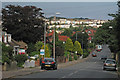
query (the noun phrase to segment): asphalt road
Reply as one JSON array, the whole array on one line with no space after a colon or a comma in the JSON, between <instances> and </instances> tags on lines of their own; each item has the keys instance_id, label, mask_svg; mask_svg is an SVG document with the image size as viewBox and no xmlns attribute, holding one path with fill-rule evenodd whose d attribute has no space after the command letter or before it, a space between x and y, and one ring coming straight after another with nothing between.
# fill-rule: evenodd
<instances>
[{"instance_id":1,"label":"asphalt road","mask_svg":"<svg viewBox=\"0 0 120 80\"><path fill-rule=\"evenodd\" d=\"M111 53L109 49L105 44L103 47L103 50L101 52L97 53L97 57L92 57L83 62L81 62L77 64L67 67L56 70L48 70L43 72L31 74L29 75L15 77L18 78L117 78L118 76L117 77L117 72L115 71L105 71L102 69L103 65L103 63L100 59L102 55L107 55L109 58L111 55Z\"/></svg>"}]
</instances>

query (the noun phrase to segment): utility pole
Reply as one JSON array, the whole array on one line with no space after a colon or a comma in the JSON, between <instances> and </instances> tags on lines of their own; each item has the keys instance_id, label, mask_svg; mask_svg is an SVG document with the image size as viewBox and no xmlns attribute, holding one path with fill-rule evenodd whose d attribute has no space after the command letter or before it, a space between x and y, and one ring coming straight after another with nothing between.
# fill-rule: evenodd
<instances>
[{"instance_id":1,"label":"utility pole","mask_svg":"<svg viewBox=\"0 0 120 80\"><path fill-rule=\"evenodd\" d=\"M44 59L45 57L45 52L46 40L46 20L45 22L44 33Z\"/></svg>"},{"instance_id":2,"label":"utility pole","mask_svg":"<svg viewBox=\"0 0 120 80\"><path fill-rule=\"evenodd\" d=\"M77 30L76 32L76 42L77 40Z\"/></svg>"},{"instance_id":3,"label":"utility pole","mask_svg":"<svg viewBox=\"0 0 120 80\"><path fill-rule=\"evenodd\" d=\"M55 60L55 33L56 21L56 16L54 16L55 25L54 28L53 41L53 57Z\"/></svg>"},{"instance_id":4,"label":"utility pole","mask_svg":"<svg viewBox=\"0 0 120 80\"><path fill-rule=\"evenodd\" d=\"M57 12L54 17L55 24L54 28L53 41L53 57L56 61L55 54L55 35L56 29L55 31L56 25L56 15L61 15L59 14L61 13Z\"/></svg>"}]
</instances>

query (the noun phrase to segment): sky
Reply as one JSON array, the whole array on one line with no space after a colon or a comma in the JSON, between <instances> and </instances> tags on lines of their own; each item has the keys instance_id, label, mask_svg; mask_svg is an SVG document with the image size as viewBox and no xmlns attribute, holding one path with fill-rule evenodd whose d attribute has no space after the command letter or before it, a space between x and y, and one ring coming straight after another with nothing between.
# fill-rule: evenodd
<instances>
[{"instance_id":1,"label":"sky","mask_svg":"<svg viewBox=\"0 0 120 80\"><path fill-rule=\"evenodd\" d=\"M119 0L0 0L2 2L117 2Z\"/></svg>"}]
</instances>

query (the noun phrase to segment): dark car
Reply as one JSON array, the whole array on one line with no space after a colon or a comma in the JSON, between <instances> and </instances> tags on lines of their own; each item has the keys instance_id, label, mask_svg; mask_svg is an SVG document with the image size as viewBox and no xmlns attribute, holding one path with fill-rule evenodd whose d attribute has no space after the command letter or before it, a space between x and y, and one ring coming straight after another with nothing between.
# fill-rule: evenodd
<instances>
[{"instance_id":1,"label":"dark car","mask_svg":"<svg viewBox=\"0 0 120 80\"><path fill-rule=\"evenodd\" d=\"M108 69L111 70L117 70L116 63L117 62L113 59L108 59L104 62L103 69L104 70Z\"/></svg>"},{"instance_id":2,"label":"dark car","mask_svg":"<svg viewBox=\"0 0 120 80\"><path fill-rule=\"evenodd\" d=\"M94 57L98 56L93 52L92 55Z\"/></svg>"},{"instance_id":3,"label":"dark car","mask_svg":"<svg viewBox=\"0 0 120 80\"><path fill-rule=\"evenodd\" d=\"M101 60L106 60L107 58L107 56L106 55L102 55L101 58Z\"/></svg>"},{"instance_id":4,"label":"dark car","mask_svg":"<svg viewBox=\"0 0 120 80\"><path fill-rule=\"evenodd\" d=\"M55 60L53 59L55 58L46 58L42 61L41 65L41 69L52 68L55 70L57 69L57 64Z\"/></svg>"}]
</instances>

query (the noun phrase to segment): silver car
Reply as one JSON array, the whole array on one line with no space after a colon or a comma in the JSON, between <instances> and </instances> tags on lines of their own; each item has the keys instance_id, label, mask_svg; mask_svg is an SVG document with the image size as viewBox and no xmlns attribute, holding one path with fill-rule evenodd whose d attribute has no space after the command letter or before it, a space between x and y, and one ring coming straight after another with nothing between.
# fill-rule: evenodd
<instances>
[{"instance_id":1,"label":"silver car","mask_svg":"<svg viewBox=\"0 0 120 80\"><path fill-rule=\"evenodd\" d=\"M117 67L116 62L114 59L108 59L106 60L105 61L103 66L103 70L109 69L110 70L117 70L117 69L116 65Z\"/></svg>"}]
</instances>

